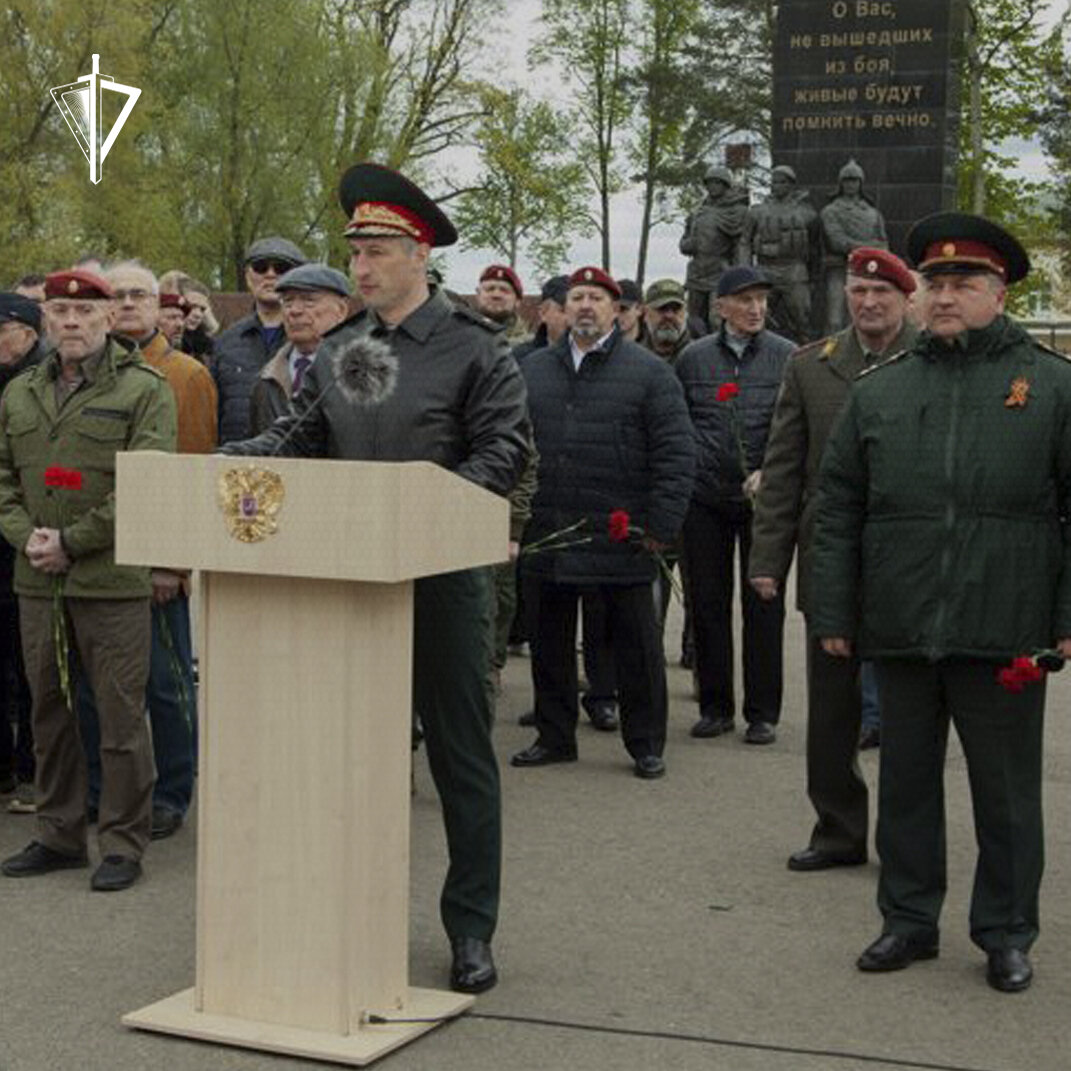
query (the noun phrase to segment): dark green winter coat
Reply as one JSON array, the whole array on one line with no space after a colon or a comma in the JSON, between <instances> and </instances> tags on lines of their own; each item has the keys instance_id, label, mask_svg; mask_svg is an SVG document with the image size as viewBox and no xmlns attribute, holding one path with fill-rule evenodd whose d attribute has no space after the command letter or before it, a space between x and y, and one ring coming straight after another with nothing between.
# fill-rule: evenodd
<instances>
[{"instance_id":1,"label":"dark green winter coat","mask_svg":"<svg viewBox=\"0 0 1071 1071\"><path fill-rule=\"evenodd\" d=\"M912 350L860 376L830 440L821 467L813 572L812 623L816 636L854 638L863 657L942 658L955 655L1002 660L1048 647L1071 634L1071 547L1068 543L1067 509L1071 492L1071 361L1034 343L1021 328L1002 315L986 328L967 332L952 347L925 333Z\"/></svg>"},{"instance_id":2,"label":"dark green winter coat","mask_svg":"<svg viewBox=\"0 0 1071 1071\"><path fill-rule=\"evenodd\" d=\"M115 455L124 450L174 450L176 439L175 397L164 377L142 361L139 352L111 339L90 378L58 408L55 391L60 361L55 354L11 382L0 401L0 532L17 551L14 588L18 595L46 597L52 594L53 577L32 568L22 550L35 527L58 528L73 564L64 576L64 594L71 597L124 598L147 596L151 591L148 568L115 565Z\"/></svg>"}]
</instances>

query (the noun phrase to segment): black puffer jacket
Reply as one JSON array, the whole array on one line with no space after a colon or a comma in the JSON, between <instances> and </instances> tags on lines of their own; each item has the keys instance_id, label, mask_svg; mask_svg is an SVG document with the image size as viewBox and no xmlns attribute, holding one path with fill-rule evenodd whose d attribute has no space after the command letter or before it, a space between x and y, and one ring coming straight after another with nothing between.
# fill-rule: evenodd
<instances>
[{"instance_id":1,"label":"black puffer jacket","mask_svg":"<svg viewBox=\"0 0 1071 1071\"><path fill-rule=\"evenodd\" d=\"M285 332L279 330L278 345L269 350L265 345L259 318L254 314L238 321L217 337L211 370L215 379L218 393L219 437L220 443L243 439L248 435L250 396L262 367L286 340Z\"/></svg>"},{"instance_id":2,"label":"black puffer jacket","mask_svg":"<svg viewBox=\"0 0 1071 1071\"><path fill-rule=\"evenodd\" d=\"M629 513L632 526L667 544L679 533L691 494L695 462L693 436L680 386L668 365L637 344L623 339L616 329L602 348L587 352L578 373L574 368L568 334L553 346L533 353L522 363L539 458L538 484L524 543L529 544L584 519L584 527L562 539L588 538L592 541L557 551L532 553L521 558L532 574L563 583L635 584L655 578L656 560L640 547L638 534L623 543L610 542L607 523L611 512L622 508Z\"/></svg>"},{"instance_id":3,"label":"black puffer jacket","mask_svg":"<svg viewBox=\"0 0 1071 1071\"><path fill-rule=\"evenodd\" d=\"M676 373L682 383L695 434L698 454L694 498L708 506L743 501L743 477L734 419L738 424L749 473L761 467L778 392L788 357L797 346L787 339L764 329L754 336L739 357L727 343L723 326L719 332L688 345L678 359ZM737 385L740 393L730 401L717 401L718 389L731 382Z\"/></svg>"}]
</instances>

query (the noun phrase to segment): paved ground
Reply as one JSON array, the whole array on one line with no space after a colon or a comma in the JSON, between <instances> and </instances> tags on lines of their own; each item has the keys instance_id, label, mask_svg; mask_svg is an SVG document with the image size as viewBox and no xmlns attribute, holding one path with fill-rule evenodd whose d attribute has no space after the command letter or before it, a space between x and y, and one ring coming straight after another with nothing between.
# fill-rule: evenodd
<instances>
[{"instance_id":1,"label":"paved ground","mask_svg":"<svg viewBox=\"0 0 1071 1071\"><path fill-rule=\"evenodd\" d=\"M702 1069L710 1071L844 1071L901 1067L971 1071L1062 1071L1071 1065L1064 1046L1071 995L1071 733L1071 672L1054 678L1049 706L1046 772L1049 861L1043 891L1043 934L1035 950L1036 982L1027 995L997 995L984 984L983 958L966 937L966 911L974 849L962 758L954 748L948 767L949 885L940 959L890 976L860 976L853 958L879 931L873 865L844 872L796 876L784 869L787 852L804 845L811 819L803 788L804 716L800 619L791 615L786 710L778 743L768 748L745 747L739 738L693 742L687 732L695 714L688 676L674 667L667 779L647 784L634 779L618 739L582 727L578 765L521 771L504 766L506 855L503 913L496 949L503 981L466 1018L432 1033L379 1065L396 1071L513 1071L517 1069ZM129 892L110 896L89 893L87 872L70 872L31 881L0 880L0 1070L5 1071L240 1071L303 1068L306 1062L127 1031L119 1016L193 984L195 833L188 827L146 856L147 880ZM441 988L449 961L435 906L444 859L437 802L421 756L413 812L412 983ZM528 661L514 658L507 671L496 738L502 760L531 739L515 722L529 700ZM31 820L0 813L0 852L6 855L31 839ZM878 759L870 752L863 765L873 785Z\"/></svg>"}]
</instances>

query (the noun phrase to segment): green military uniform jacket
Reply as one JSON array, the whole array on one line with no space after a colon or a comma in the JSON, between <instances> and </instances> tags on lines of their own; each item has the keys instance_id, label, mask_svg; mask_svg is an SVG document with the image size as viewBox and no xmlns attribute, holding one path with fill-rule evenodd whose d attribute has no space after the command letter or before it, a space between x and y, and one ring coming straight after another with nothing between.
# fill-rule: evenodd
<instances>
[{"instance_id":1,"label":"green military uniform jacket","mask_svg":"<svg viewBox=\"0 0 1071 1071\"><path fill-rule=\"evenodd\" d=\"M835 335L802 347L790 357L779 393L762 468L762 481L755 512L748 572L751 577L772 577L783 583L789 571L794 551L798 544L797 606L804 614L808 613L812 545L819 469L826 443L836 419L847 400L852 383L866 366L865 356L853 326ZM917 337L917 329L906 322L885 353L893 355L911 346Z\"/></svg>"},{"instance_id":2,"label":"green military uniform jacket","mask_svg":"<svg viewBox=\"0 0 1071 1071\"><path fill-rule=\"evenodd\" d=\"M1067 522L1071 498L1071 361L1036 344L1020 326L1001 315L986 328L965 332L952 347L925 333L911 350L859 377L830 439L822 464L814 546L812 628L816 636L854 638L862 657L940 659L951 656L1003 660L1052 646L1057 639L1071 636L1071 540Z\"/></svg>"},{"instance_id":3,"label":"green military uniform jacket","mask_svg":"<svg viewBox=\"0 0 1071 1071\"><path fill-rule=\"evenodd\" d=\"M138 351L110 338L101 359L84 383L57 407L56 382L61 368L56 354L12 382L0 401L0 532L17 551L14 587L18 595L44 597L51 596L53 577L32 568L22 550L35 527L58 528L73 564L64 576L64 594L75 598L132 598L151 594L148 568L115 565L115 454L127 450L175 450L176 424L174 396L165 378L142 361Z\"/></svg>"}]
</instances>

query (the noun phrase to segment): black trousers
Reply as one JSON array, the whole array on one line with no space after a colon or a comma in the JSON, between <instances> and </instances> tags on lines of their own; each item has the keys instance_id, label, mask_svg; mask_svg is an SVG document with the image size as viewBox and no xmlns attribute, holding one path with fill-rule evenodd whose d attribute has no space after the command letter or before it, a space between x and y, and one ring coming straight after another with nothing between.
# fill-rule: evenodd
<instances>
[{"instance_id":1,"label":"black trousers","mask_svg":"<svg viewBox=\"0 0 1071 1071\"><path fill-rule=\"evenodd\" d=\"M744 718L750 723L758 720L776 724L780 717L783 686L783 632L785 612L783 592L768 602L761 600L747 584L752 514L750 507L743 504L715 508L693 501L685 522L683 538L690 587L701 714L711 717L734 717L735 708L732 606L734 591L734 561L739 544L739 570L743 619Z\"/></svg>"},{"instance_id":2,"label":"black trousers","mask_svg":"<svg viewBox=\"0 0 1071 1071\"><path fill-rule=\"evenodd\" d=\"M807 792L817 814L817 821L811 834L810 847L839 855L867 855L868 831L868 789L858 766L858 744L862 707L859 658L854 654L847 658L831 656L823 651L819 640L808 628L807 639Z\"/></svg>"},{"instance_id":3,"label":"black trousers","mask_svg":"<svg viewBox=\"0 0 1071 1071\"><path fill-rule=\"evenodd\" d=\"M35 768L31 722L32 701L22 659L17 602L13 596L0 598L0 780L13 773L20 783L33 783Z\"/></svg>"},{"instance_id":4,"label":"black trousers","mask_svg":"<svg viewBox=\"0 0 1071 1071\"><path fill-rule=\"evenodd\" d=\"M581 594L582 655L587 687L582 702L589 712L595 703L617 702L617 680L615 658L611 635L611 605L602 588L587 588Z\"/></svg>"},{"instance_id":5,"label":"black trousers","mask_svg":"<svg viewBox=\"0 0 1071 1071\"><path fill-rule=\"evenodd\" d=\"M666 737L667 699L665 668L651 584L645 583L622 586L561 584L540 580L538 586L532 665L536 724L542 746L575 754L578 713L578 680L575 644L578 601L586 591L597 591L605 605L608 634L615 664L623 741L632 758L662 754Z\"/></svg>"}]
</instances>

